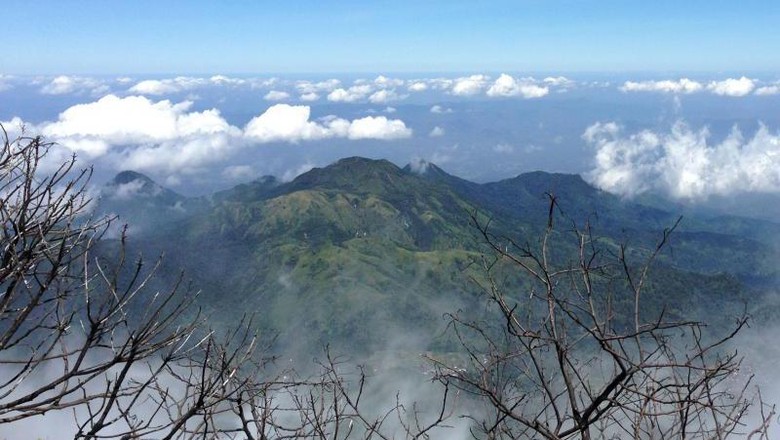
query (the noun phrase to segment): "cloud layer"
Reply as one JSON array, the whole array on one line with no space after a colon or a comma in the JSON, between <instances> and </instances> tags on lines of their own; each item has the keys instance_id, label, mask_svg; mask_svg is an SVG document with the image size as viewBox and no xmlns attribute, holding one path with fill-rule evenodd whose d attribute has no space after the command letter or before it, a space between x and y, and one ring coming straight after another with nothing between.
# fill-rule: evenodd
<instances>
[{"instance_id":1,"label":"cloud layer","mask_svg":"<svg viewBox=\"0 0 780 440\"><path fill-rule=\"evenodd\" d=\"M706 91L716 95L730 97L743 97L749 95L755 91L755 95L762 96L776 94L777 84L766 85L759 88L760 81L743 76L739 78L729 78L721 80L713 80L706 84L686 78L681 78L678 80L662 80L658 81L652 80L636 82L632 81L627 81L618 89L624 92L655 92L681 94L689 94Z\"/></svg>"},{"instance_id":2,"label":"cloud layer","mask_svg":"<svg viewBox=\"0 0 780 440\"><path fill-rule=\"evenodd\" d=\"M144 96L119 97L115 95L108 95L94 102L72 106L60 114L56 121L33 125L16 118L2 124L11 128L27 125L28 129L37 132L58 143L57 157L67 156L66 152L76 152L85 159L107 158L121 168L175 172L186 172L211 163L218 162L242 148L249 148L253 145L272 142L293 143L333 138L391 140L411 137L413 131L401 120L379 116L349 120L333 116L311 120L311 107L275 104L261 114L251 119L243 129L232 125L225 120L217 108L193 112L191 100L175 103L169 100L154 101Z\"/></svg>"},{"instance_id":3,"label":"cloud layer","mask_svg":"<svg viewBox=\"0 0 780 440\"><path fill-rule=\"evenodd\" d=\"M311 108L307 106L294 106L283 104L279 104L270 108L261 115L250 120L244 131L245 137L258 142L296 142L331 138L370 139L391 140L411 137L412 131L400 120L390 120L383 116L375 117L366 117L351 121L341 118L330 116L317 121L310 120Z\"/></svg>"},{"instance_id":4,"label":"cloud layer","mask_svg":"<svg viewBox=\"0 0 780 440\"><path fill-rule=\"evenodd\" d=\"M615 122L593 124L585 132L582 137L595 151L595 167L587 175L588 179L601 189L625 196L631 196L650 191L656 191L675 198L695 200L704 199L713 195L731 195L747 192L780 193L780 134L773 134L763 124L749 140L736 128L720 143L712 143L709 131L705 128L694 130L683 122L678 122L667 132L661 133L649 130L627 135Z\"/></svg>"}]
</instances>

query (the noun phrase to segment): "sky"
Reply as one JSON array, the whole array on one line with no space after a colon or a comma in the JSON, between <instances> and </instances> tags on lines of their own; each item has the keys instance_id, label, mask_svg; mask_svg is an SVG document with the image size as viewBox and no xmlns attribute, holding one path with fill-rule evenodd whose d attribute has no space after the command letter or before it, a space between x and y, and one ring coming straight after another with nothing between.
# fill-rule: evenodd
<instances>
[{"instance_id":1,"label":"sky","mask_svg":"<svg viewBox=\"0 0 780 440\"><path fill-rule=\"evenodd\" d=\"M270 174L287 181L314 167L322 167L348 155L387 159L399 165L435 163L453 174L476 181L493 181L536 170L580 174L596 187L630 198L656 193L686 204L775 196L780 219L780 60L775 51L780 45L780 2L770 1L533 1L296 1L58 1L4 0L1 36L5 53L0 60L0 122L10 135L41 134L55 144L47 159L53 167L75 154L82 164L94 165L96 185L129 168L143 173L185 195L206 194Z\"/></svg>"},{"instance_id":2,"label":"sky","mask_svg":"<svg viewBox=\"0 0 780 440\"><path fill-rule=\"evenodd\" d=\"M469 72L473 71L588 72L598 71L751 72L778 71L780 62L775 52L780 43L776 25L780 20L780 3L770 0L708 1L550 0L525 0L478 2L458 0L407 1L305 0L290 2L250 0L216 1L192 0L73 0L4 0L1 35L5 52L0 69L5 74L130 74L237 73Z\"/></svg>"}]
</instances>

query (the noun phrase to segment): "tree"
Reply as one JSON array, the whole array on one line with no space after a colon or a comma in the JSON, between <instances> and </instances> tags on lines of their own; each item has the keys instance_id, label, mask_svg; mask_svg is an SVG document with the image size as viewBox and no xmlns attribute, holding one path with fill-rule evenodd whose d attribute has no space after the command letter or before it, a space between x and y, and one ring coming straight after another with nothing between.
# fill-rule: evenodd
<instances>
[{"instance_id":1,"label":"tree","mask_svg":"<svg viewBox=\"0 0 780 440\"><path fill-rule=\"evenodd\" d=\"M40 167L52 145L39 137L18 137L10 140L3 127L4 142L0 154L0 214L3 218L0 257L0 370L0 424L9 424L33 417L66 410L75 417L74 438L118 437L131 438L150 436L169 438L191 431L207 432L214 427L199 426L244 386L237 373L254 359L254 338L248 331L234 331L219 339L214 332L202 330L206 322L193 306L194 295L184 285L182 276L167 292L153 292L147 287L159 266L159 260L149 270L141 259L129 264L125 254L125 237L123 232L114 256L106 250L98 253L98 244L112 225L112 218L89 218L89 169L76 169L75 156L47 174Z\"/></svg>"},{"instance_id":2,"label":"tree","mask_svg":"<svg viewBox=\"0 0 780 440\"><path fill-rule=\"evenodd\" d=\"M1 125L4 140L0 157L0 215L3 219L0 247L0 427L15 426L26 420L67 412L73 416L73 425L58 429L58 438L72 435L74 439L117 438L234 438L257 439L332 438L426 438L448 415L447 391L431 421L424 424L419 408L407 409L397 401L384 411L366 410L363 398L367 377L361 368L351 381L343 371L342 362L326 353L326 360L312 377L302 377L294 371L275 372L247 321L233 329L211 330L195 304L196 296L181 275L166 291L153 290L161 259L148 268L143 260L128 261L124 229L112 240L114 218L91 218L88 185L91 169L77 169L75 156L48 173L41 166L53 145L40 137L10 137Z\"/></svg>"},{"instance_id":3,"label":"tree","mask_svg":"<svg viewBox=\"0 0 780 440\"><path fill-rule=\"evenodd\" d=\"M625 245L611 248L595 237L589 225L561 232L555 226L563 216L555 197L549 194L549 217L539 242L521 242L492 233L489 222L475 213L471 219L490 250L482 259L486 279L477 280L492 306L486 319L469 319L459 314L451 315L451 327L464 349L466 357L462 365L431 359L438 367L438 379L465 392L483 405L483 410L473 413L475 438L593 439L598 438L670 439L700 438L722 439L735 437L768 438L767 428L775 410L750 391L750 377L740 376L741 360L735 351L724 348L746 324L746 316L739 317L731 330L718 338L707 334L703 322L669 320L663 310L651 308L647 289L651 267L663 252L676 225L664 231L658 243L650 249L631 249ZM567 238L573 238L577 252L571 259L553 251ZM758 419L753 428L746 428L746 416L750 407L758 407ZM508 270L519 273L509 287L502 283L500 274ZM645 261L640 261L629 255L642 255Z\"/></svg>"}]
</instances>

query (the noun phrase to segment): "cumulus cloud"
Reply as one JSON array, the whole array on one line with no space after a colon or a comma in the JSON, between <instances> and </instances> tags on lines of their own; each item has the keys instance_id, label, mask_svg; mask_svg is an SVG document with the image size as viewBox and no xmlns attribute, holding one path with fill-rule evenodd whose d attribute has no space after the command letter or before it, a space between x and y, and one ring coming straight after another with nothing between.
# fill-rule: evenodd
<instances>
[{"instance_id":1,"label":"cumulus cloud","mask_svg":"<svg viewBox=\"0 0 780 440\"><path fill-rule=\"evenodd\" d=\"M101 81L93 78L61 75L56 77L44 85L40 90L41 94L58 95L76 93L87 91L94 95L109 92L109 87Z\"/></svg>"},{"instance_id":2,"label":"cumulus cloud","mask_svg":"<svg viewBox=\"0 0 780 440\"><path fill-rule=\"evenodd\" d=\"M414 92L420 92L424 91L428 89L428 84L422 81L415 81L408 85L408 90Z\"/></svg>"},{"instance_id":3,"label":"cumulus cloud","mask_svg":"<svg viewBox=\"0 0 780 440\"><path fill-rule=\"evenodd\" d=\"M330 119L320 122L310 121L311 108L307 106L295 106L284 104L278 104L269 108L262 114L250 120L243 131L245 136L257 142L274 142L278 141L297 142L304 140L315 140L333 137L339 134L346 135L348 121L341 119Z\"/></svg>"},{"instance_id":4,"label":"cumulus cloud","mask_svg":"<svg viewBox=\"0 0 780 440\"><path fill-rule=\"evenodd\" d=\"M343 102L350 103L362 100L366 98L366 96L373 92L373 86L366 84L362 84L360 85L355 85L347 89L342 88L338 88L329 93L327 97L328 100L334 102Z\"/></svg>"},{"instance_id":5,"label":"cumulus cloud","mask_svg":"<svg viewBox=\"0 0 780 440\"><path fill-rule=\"evenodd\" d=\"M450 108L446 108L440 105L434 105L430 108L430 112L436 114L440 114L451 113L454 111Z\"/></svg>"},{"instance_id":6,"label":"cumulus cloud","mask_svg":"<svg viewBox=\"0 0 780 440\"><path fill-rule=\"evenodd\" d=\"M549 88L545 86L540 86L534 83L532 79L526 79L518 80L511 76L506 74L501 74L497 80L493 83L487 91L487 95L493 97L509 97L520 96L527 99L532 98L538 98L549 94Z\"/></svg>"},{"instance_id":7,"label":"cumulus cloud","mask_svg":"<svg viewBox=\"0 0 780 440\"><path fill-rule=\"evenodd\" d=\"M316 101L320 99L320 97L317 93L313 92L307 92L309 93L304 93L299 96L301 97L299 97L301 101L309 102Z\"/></svg>"},{"instance_id":8,"label":"cumulus cloud","mask_svg":"<svg viewBox=\"0 0 780 440\"><path fill-rule=\"evenodd\" d=\"M247 81L243 79L237 78L228 77L224 75L215 75L211 77L210 76L209 80L212 84L222 86L240 86L246 84Z\"/></svg>"},{"instance_id":9,"label":"cumulus cloud","mask_svg":"<svg viewBox=\"0 0 780 440\"><path fill-rule=\"evenodd\" d=\"M391 88L400 87L404 85L405 81L401 79L391 78L386 77L382 75L380 75L373 81L376 86L380 88Z\"/></svg>"},{"instance_id":10,"label":"cumulus cloud","mask_svg":"<svg viewBox=\"0 0 780 440\"><path fill-rule=\"evenodd\" d=\"M648 129L629 135L623 134L622 128L613 122L593 124L584 132L583 139L595 149L595 165L593 170L587 174L587 178L601 189L625 196L631 196L649 191L658 191L675 198L698 200L713 195L729 195L747 192L780 193L780 135L771 133L763 124L750 139L746 139L736 127L721 143L713 143L709 132L706 128L694 130L682 122L676 123L669 132L659 133Z\"/></svg>"},{"instance_id":11,"label":"cumulus cloud","mask_svg":"<svg viewBox=\"0 0 780 440\"><path fill-rule=\"evenodd\" d=\"M348 139L377 139L386 140L408 138L412 136L412 130L406 127L403 121L397 119L391 120L383 116L377 117L367 117L355 120L350 124L348 134Z\"/></svg>"},{"instance_id":12,"label":"cumulus cloud","mask_svg":"<svg viewBox=\"0 0 780 440\"><path fill-rule=\"evenodd\" d=\"M144 97L134 96L124 98L108 95L95 102L73 106L61 113L57 121L43 124L40 128L42 134L71 150L91 158L108 155L122 168L145 170L164 170L169 171L200 166L220 158L234 146L232 140L240 135L240 130L227 123L216 109L194 112L189 110L192 104L189 100L175 105L168 100L153 102Z\"/></svg>"},{"instance_id":13,"label":"cumulus cloud","mask_svg":"<svg viewBox=\"0 0 780 440\"><path fill-rule=\"evenodd\" d=\"M763 86L756 89L754 93L759 96L768 96L780 94L780 85L771 85L767 86Z\"/></svg>"},{"instance_id":14,"label":"cumulus cloud","mask_svg":"<svg viewBox=\"0 0 780 440\"><path fill-rule=\"evenodd\" d=\"M144 95L161 95L177 93L191 90L208 84L208 81L202 78L180 76L172 79L159 79L144 80L137 83L128 90L129 92Z\"/></svg>"},{"instance_id":15,"label":"cumulus cloud","mask_svg":"<svg viewBox=\"0 0 780 440\"><path fill-rule=\"evenodd\" d=\"M353 139L380 139L385 140L411 137L412 131L400 120L390 120L383 116L375 117L367 117L350 121L332 116L323 118L315 121L310 120L311 110L310 106L294 106L283 104L276 104L261 115L250 120L245 129L244 133L247 138L257 142L296 142L308 140L315 140L338 137Z\"/></svg>"},{"instance_id":16,"label":"cumulus cloud","mask_svg":"<svg viewBox=\"0 0 780 440\"><path fill-rule=\"evenodd\" d=\"M624 92L657 92L683 94L688 94L701 91L704 87L701 83L687 78L682 78L678 80L646 81L636 82L628 81L623 84L619 89Z\"/></svg>"},{"instance_id":17,"label":"cumulus cloud","mask_svg":"<svg viewBox=\"0 0 780 440\"><path fill-rule=\"evenodd\" d=\"M286 100L290 98L290 94L284 91L270 90L264 97L265 100L270 101L281 101Z\"/></svg>"},{"instance_id":18,"label":"cumulus cloud","mask_svg":"<svg viewBox=\"0 0 780 440\"><path fill-rule=\"evenodd\" d=\"M541 81L545 84L550 86L557 87L562 89L566 89L573 88L576 83L572 80L563 76L559 76L555 77L546 77Z\"/></svg>"},{"instance_id":19,"label":"cumulus cloud","mask_svg":"<svg viewBox=\"0 0 780 440\"><path fill-rule=\"evenodd\" d=\"M751 79L744 76L738 79L731 78L721 81L713 81L708 84L707 89L716 94L721 96L740 97L750 94L755 89L755 82Z\"/></svg>"},{"instance_id":20,"label":"cumulus cloud","mask_svg":"<svg viewBox=\"0 0 780 440\"><path fill-rule=\"evenodd\" d=\"M304 94L309 94L325 92L330 92L341 86L341 81L337 79L329 79L324 81L316 82L306 81L304 80L296 82L295 87L299 93Z\"/></svg>"},{"instance_id":21,"label":"cumulus cloud","mask_svg":"<svg viewBox=\"0 0 780 440\"><path fill-rule=\"evenodd\" d=\"M369 96L369 100L371 103L378 104L401 100L406 98L406 95L400 95L393 89L383 89L373 93Z\"/></svg>"},{"instance_id":22,"label":"cumulus cloud","mask_svg":"<svg viewBox=\"0 0 780 440\"><path fill-rule=\"evenodd\" d=\"M440 137L444 135L445 131L442 127L436 126L430 131L429 136L430 137Z\"/></svg>"},{"instance_id":23,"label":"cumulus cloud","mask_svg":"<svg viewBox=\"0 0 780 440\"><path fill-rule=\"evenodd\" d=\"M487 84L489 77L479 74L481 75L474 75L467 77L462 77L455 79L452 85L451 92L453 95L462 96L472 96L481 92Z\"/></svg>"},{"instance_id":24,"label":"cumulus cloud","mask_svg":"<svg viewBox=\"0 0 780 440\"><path fill-rule=\"evenodd\" d=\"M274 105L253 119L242 129L229 124L216 109L193 111L191 101L175 103L168 100L155 101L143 96L122 97L108 95L96 101L72 106L61 113L55 121L41 123L34 126L16 118L2 123L11 137L21 133L21 127L26 125L28 130L38 133L57 143L46 158L59 163L76 151L83 160L113 164L118 169L132 169L180 175L195 173L207 165L220 162L241 149L268 142L295 142L330 138L390 140L411 137L412 131L403 121L384 117L368 117L350 121L333 115L310 121L310 108L306 106ZM244 168L236 168L223 171L237 177Z\"/></svg>"},{"instance_id":25,"label":"cumulus cloud","mask_svg":"<svg viewBox=\"0 0 780 440\"><path fill-rule=\"evenodd\" d=\"M72 106L59 115L58 121L46 124L42 128L42 134L55 139L73 150L85 152L93 156L103 154L109 145L118 145L152 143L158 143L195 136L235 132L235 128L230 126L221 116L218 110L214 109L198 112L189 112L192 102L186 101L175 105L166 99L155 103L144 97L134 96L120 98L114 95L108 95L95 102Z\"/></svg>"}]
</instances>

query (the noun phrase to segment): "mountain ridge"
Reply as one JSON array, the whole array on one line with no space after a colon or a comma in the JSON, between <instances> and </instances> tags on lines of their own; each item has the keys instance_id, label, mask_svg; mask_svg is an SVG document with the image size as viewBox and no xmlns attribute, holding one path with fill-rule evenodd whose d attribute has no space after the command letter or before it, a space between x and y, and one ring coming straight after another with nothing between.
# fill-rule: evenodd
<instances>
[{"instance_id":1,"label":"mountain ridge","mask_svg":"<svg viewBox=\"0 0 780 440\"><path fill-rule=\"evenodd\" d=\"M154 228L145 228L132 237L145 255L166 251L170 268L184 267L202 289L201 303L218 321L235 322L237 310L263 311L263 328L284 331L282 339L297 338L311 344L340 343L374 349L387 343L387 327L430 335L441 334L441 315L458 309L479 311L479 287L469 280L482 277L480 261L490 253L473 221L489 224L494 238L532 245L546 229L551 193L556 197L555 219L559 231L551 238L556 264L567 264L566 256L575 253L577 244L571 240L574 225L582 230L588 222L607 252L619 253L621 244L629 242L637 262L678 218L674 213L634 203L592 187L579 176L534 172L491 183L478 184L450 175L436 165L398 167L388 161L352 157L307 172L287 183L267 176L206 198L187 199L182 215L157 219ZM771 225L746 221L729 219L729 231L721 232L722 224L694 218L672 236L672 251L658 258L658 271L667 280L657 288L658 304L668 302L671 316L708 303L726 308L743 299L744 289L775 279L778 271L767 262L775 249L761 242L763 235L774 232ZM524 282L510 271L505 282L520 289ZM431 346L445 347L447 343L432 336ZM742 232L752 227L754 236Z\"/></svg>"}]
</instances>

